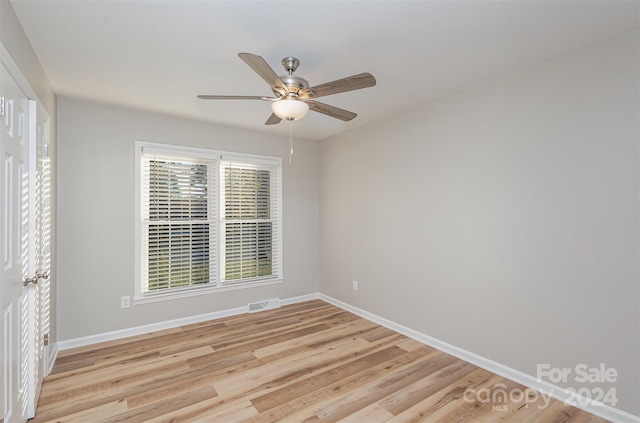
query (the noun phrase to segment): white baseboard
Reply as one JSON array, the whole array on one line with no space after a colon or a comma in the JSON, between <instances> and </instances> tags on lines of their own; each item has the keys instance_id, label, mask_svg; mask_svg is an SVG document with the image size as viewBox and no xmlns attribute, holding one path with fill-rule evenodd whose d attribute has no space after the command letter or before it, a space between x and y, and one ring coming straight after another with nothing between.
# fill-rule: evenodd
<instances>
[{"instance_id":1,"label":"white baseboard","mask_svg":"<svg viewBox=\"0 0 640 423\"><path fill-rule=\"evenodd\" d=\"M359 316L376 323L465 361L559 400L566 403L574 395L565 389L494 361L409 328L321 293L314 293L280 300L283 306L316 299L320 299ZM247 307L243 306L225 310L193 316L110 332L59 342L53 346L50 356L50 366L52 366L59 351L142 334L215 319L247 313ZM640 423L640 417L607 405L585 399L579 403L588 403L588 405L570 404L583 410L602 418L618 423Z\"/></svg>"},{"instance_id":2,"label":"white baseboard","mask_svg":"<svg viewBox=\"0 0 640 423\"><path fill-rule=\"evenodd\" d=\"M124 338L177 327L241 314L247 313L247 306L238 307L214 312L181 318L140 326L93 335L63 341L59 341L56 345L56 355L58 350L60 351ZM288 305L319 298L319 293L314 293L280 300L282 305Z\"/></svg>"},{"instance_id":3,"label":"white baseboard","mask_svg":"<svg viewBox=\"0 0 640 423\"><path fill-rule=\"evenodd\" d=\"M575 394L563 388L548 382L540 380L533 376L501 364L445 342L414 330L323 294L319 294L319 298L331 304L402 334L406 336L491 372L499 375L558 400L562 401L602 418L618 423L640 423L640 417L618 409L609 405L596 402L584 397L575 404L570 398L575 398Z\"/></svg>"}]
</instances>

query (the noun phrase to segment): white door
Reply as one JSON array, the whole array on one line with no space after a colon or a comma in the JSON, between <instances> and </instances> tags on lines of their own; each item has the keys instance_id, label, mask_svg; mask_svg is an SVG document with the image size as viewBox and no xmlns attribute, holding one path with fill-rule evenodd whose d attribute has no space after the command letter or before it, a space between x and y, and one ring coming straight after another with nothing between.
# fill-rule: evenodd
<instances>
[{"instance_id":1,"label":"white door","mask_svg":"<svg viewBox=\"0 0 640 423\"><path fill-rule=\"evenodd\" d=\"M30 182L29 187L30 197L30 214L29 218L30 232L29 254L38 278L37 284L30 284L27 288L29 292L29 333L28 356L31 361L28 370L27 417L34 417L37 403L44 377L48 369L48 345L50 286L49 279L50 263L51 217L49 139L49 116L41 105L37 106L35 101L30 101L30 118L31 122L30 133Z\"/></svg>"},{"instance_id":2,"label":"white door","mask_svg":"<svg viewBox=\"0 0 640 423\"><path fill-rule=\"evenodd\" d=\"M0 310L2 314L0 329L0 337L2 360L1 370L2 374L2 415L5 423L25 421L27 416L28 379L28 365L27 354L29 339L28 315L29 301L29 290L25 288L23 282L32 270L29 261L29 102L3 64L0 69L0 205L1 209L0 234Z\"/></svg>"}]
</instances>

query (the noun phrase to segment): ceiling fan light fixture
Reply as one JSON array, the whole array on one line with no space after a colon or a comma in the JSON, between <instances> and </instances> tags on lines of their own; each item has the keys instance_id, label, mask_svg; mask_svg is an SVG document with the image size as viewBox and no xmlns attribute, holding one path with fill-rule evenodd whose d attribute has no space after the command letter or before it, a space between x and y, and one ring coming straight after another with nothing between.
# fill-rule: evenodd
<instances>
[{"instance_id":1,"label":"ceiling fan light fixture","mask_svg":"<svg viewBox=\"0 0 640 423\"><path fill-rule=\"evenodd\" d=\"M293 57L286 57L281 61L288 75L278 76L275 72L263 58L255 54L249 53L239 53L238 55L249 67L269 85L275 97L239 95L198 95L198 98L206 100L259 100L272 102L272 113L266 121L264 125L273 125L285 120L291 121L303 119L310 109L316 112L345 122L353 120L358 114L316 101L320 97L376 86L376 79L369 73L361 73L337 80L310 87L307 80L293 74L300 64L299 60Z\"/></svg>"},{"instance_id":2,"label":"ceiling fan light fixture","mask_svg":"<svg viewBox=\"0 0 640 423\"><path fill-rule=\"evenodd\" d=\"M272 103L272 110L275 115L282 119L291 121L295 120L299 120L305 117L309 110L309 105L305 102L299 100L291 99L281 99Z\"/></svg>"}]
</instances>

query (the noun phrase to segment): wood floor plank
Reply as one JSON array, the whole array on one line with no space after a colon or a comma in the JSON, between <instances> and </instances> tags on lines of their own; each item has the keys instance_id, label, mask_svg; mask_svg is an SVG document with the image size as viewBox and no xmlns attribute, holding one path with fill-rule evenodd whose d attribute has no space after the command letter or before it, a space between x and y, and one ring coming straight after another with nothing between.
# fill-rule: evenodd
<instances>
[{"instance_id":1,"label":"wood floor plank","mask_svg":"<svg viewBox=\"0 0 640 423\"><path fill-rule=\"evenodd\" d=\"M350 415L337 421L340 423L360 423L364 422L371 423L384 423L390 420L394 416L379 405L374 403Z\"/></svg>"},{"instance_id":2,"label":"wood floor plank","mask_svg":"<svg viewBox=\"0 0 640 423\"><path fill-rule=\"evenodd\" d=\"M307 345L312 348L316 348L334 342L343 340L347 338L359 337L364 339L364 334L375 329L376 325L365 321L361 321L349 322L336 329L332 329L330 338L325 335L319 338L317 333L313 333L293 339L290 342L273 344L253 350L254 354L258 357L263 357L274 354L292 347Z\"/></svg>"},{"instance_id":3,"label":"wood floor plank","mask_svg":"<svg viewBox=\"0 0 640 423\"><path fill-rule=\"evenodd\" d=\"M50 377L53 378L55 374L67 373L76 370L84 368L89 368L95 364L95 359L91 358L87 358L85 359L77 360L57 363L56 367L51 371Z\"/></svg>"},{"instance_id":4,"label":"wood floor plank","mask_svg":"<svg viewBox=\"0 0 640 423\"><path fill-rule=\"evenodd\" d=\"M44 402L42 398L38 406L37 421L41 416L44 421L62 416L69 410L82 410L98 406L102 404L146 392L151 393L160 388L186 380L196 380L203 375L209 377L225 370L229 367L233 367L245 362L255 359L251 354L237 356L184 371L169 372L147 380L141 380L134 384L124 385L117 389L102 390L96 389L86 389L82 394L69 397L64 397L55 402L48 402L44 393L51 391L50 385L43 385ZM53 388L55 394L62 394Z\"/></svg>"},{"instance_id":5,"label":"wood floor plank","mask_svg":"<svg viewBox=\"0 0 640 423\"><path fill-rule=\"evenodd\" d=\"M405 338L397 343L397 346L404 349L408 351L412 351L416 349L420 348L424 346L425 345L413 339L409 338Z\"/></svg>"},{"instance_id":6,"label":"wood floor plank","mask_svg":"<svg viewBox=\"0 0 640 423\"><path fill-rule=\"evenodd\" d=\"M372 385L343 397L315 413L323 421L336 421L392 394L404 386L409 385L426 377L449 365L459 361L453 357L443 353L439 353L427 360L420 361L411 366L381 378Z\"/></svg>"},{"instance_id":7,"label":"wood floor plank","mask_svg":"<svg viewBox=\"0 0 640 423\"><path fill-rule=\"evenodd\" d=\"M148 390L126 397L127 407L129 410L141 407L154 402L161 401L165 399L169 399L176 395L203 387L211 387L209 374L202 375L177 382L164 384L156 389Z\"/></svg>"},{"instance_id":8,"label":"wood floor plank","mask_svg":"<svg viewBox=\"0 0 640 423\"><path fill-rule=\"evenodd\" d=\"M457 381L433 393L411 407L394 417L390 422L397 423L411 423L437 421L451 409L442 410L453 402L457 402L458 406L466 406L466 401L460 397L460 382ZM502 378L480 369L469 375L472 386L487 386L502 379Z\"/></svg>"},{"instance_id":9,"label":"wood floor plank","mask_svg":"<svg viewBox=\"0 0 640 423\"><path fill-rule=\"evenodd\" d=\"M397 369L401 369L409 366L424 357L423 353L427 351L434 354L439 353L427 347L422 352L407 352L391 360L372 367L328 386L324 389L313 391L305 395L294 397L288 402L270 410L250 420L251 423L268 423L274 421L316 422L320 421L315 413L332 402L342 397L373 383L383 374L392 373ZM382 340L377 342L380 348L389 344Z\"/></svg>"},{"instance_id":10,"label":"wood floor plank","mask_svg":"<svg viewBox=\"0 0 640 423\"><path fill-rule=\"evenodd\" d=\"M259 413L256 410L248 399L237 399L239 400L229 402L225 401L209 402L205 401L178 410L155 419L148 420L149 423L184 422L195 422L210 423L214 422L235 423L245 422Z\"/></svg>"},{"instance_id":11,"label":"wood floor plank","mask_svg":"<svg viewBox=\"0 0 640 423\"><path fill-rule=\"evenodd\" d=\"M469 396L469 405L465 407L459 407L455 412L451 414L451 418L458 417L471 421L480 422L490 418L496 422L503 422L516 413L518 413L518 417L515 421L523 421L526 415L529 410L533 411L537 405L533 403L528 403L530 398L532 402L534 398L530 396L533 392L525 387L510 380L504 378L491 386L482 388L475 387L474 389L477 393L479 389L485 389L488 395L480 395L480 394ZM542 400L537 403L544 404ZM525 413L520 412L525 409Z\"/></svg>"},{"instance_id":12,"label":"wood floor plank","mask_svg":"<svg viewBox=\"0 0 640 423\"><path fill-rule=\"evenodd\" d=\"M539 421L551 421L557 423L564 423L575 422L577 417L579 417L582 413L576 408L568 406L560 401L553 401L538 417Z\"/></svg>"},{"instance_id":13,"label":"wood floor plank","mask_svg":"<svg viewBox=\"0 0 640 423\"><path fill-rule=\"evenodd\" d=\"M554 400L529 405L516 401L497 404L464 396L471 390L504 388L518 391L524 387L319 300L312 300L258 313L231 316L60 352L52 373L45 379L35 418L29 423L76 422L80 423L125 422L318 423L323 422L362 423L391 422L558 422L603 423L602 419Z\"/></svg>"},{"instance_id":14,"label":"wood floor plank","mask_svg":"<svg viewBox=\"0 0 640 423\"><path fill-rule=\"evenodd\" d=\"M64 362L68 360L74 361L84 353L91 353L105 347L110 347L127 344L141 340L151 340L158 336L163 336L172 333L180 333L181 329L179 327L164 330L162 331L143 334L119 339L110 341L106 341L98 343L61 351L59 353L56 361L56 365Z\"/></svg>"},{"instance_id":15,"label":"wood floor plank","mask_svg":"<svg viewBox=\"0 0 640 423\"><path fill-rule=\"evenodd\" d=\"M424 345L421 351L408 352L393 359L341 380L321 390L317 390L305 395L294 397L288 402L259 415L252 419L247 423L267 423L275 421L309 422L320 421L316 414L320 410L335 401L358 390L364 389L377 381L383 375L391 374L411 366L419 361L440 353L440 352ZM378 341L380 347L389 345L383 341Z\"/></svg>"},{"instance_id":16,"label":"wood floor plank","mask_svg":"<svg viewBox=\"0 0 640 423\"><path fill-rule=\"evenodd\" d=\"M145 422L150 418L161 416L173 411L211 398L217 395L213 387L199 389L195 391L191 391L178 394L168 399L148 404L142 407L127 411L98 421L106 423L117 423L121 422L132 423L141 423Z\"/></svg>"},{"instance_id":17,"label":"wood floor plank","mask_svg":"<svg viewBox=\"0 0 640 423\"><path fill-rule=\"evenodd\" d=\"M404 350L395 346L391 346L381 351L372 353L317 375L313 376L263 395L251 399L253 404L259 412L265 411L287 402L293 397L307 393L319 389L376 365L387 361L404 353Z\"/></svg>"},{"instance_id":18,"label":"wood floor plank","mask_svg":"<svg viewBox=\"0 0 640 423\"><path fill-rule=\"evenodd\" d=\"M510 406L519 407L518 403L512 404L509 403L509 396L493 395L497 391L510 395L513 393L523 392L523 386L509 380L502 379L495 383L497 375L491 375L493 376L484 383L477 384L472 388L477 392L483 390L491 393L490 401L478 395L473 395L465 399L464 394L470 388L466 386L459 386L459 390L460 398L464 399L465 404L454 407L449 407L448 411L443 410L442 422L455 422L472 419L483 420L490 416L494 416L493 419L500 419L501 415L507 412Z\"/></svg>"},{"instance_id":19,"label":"wood floor plank","mask_svg":"<svg viewBox=\"0 0 640 423\"><path fill-rule=\"evenodd\" d=\"M397 334L397 332L395 332L387 328L378 326L375 330L372 331L367 334L362 336L367 341L371 342L390 336Z\"/></svg>"},{"instance_id":20,"label":"wood floor plank","mask_svg":"<svg viewBox=\"0 0 640 423\"><path fill-rule=\"evenodd\" d=\"M55 423L66 423L89 422L93 422L102 419L109 419L110 417L127 411L127 405L126 400L122 399L110 402L70 414L55 419ZM32 422L36 420L28 420Z\"/></svg>"},{"instance_id":21,"label":"wood floor plank","mask_svg":"<svg viewBox=\"0 0 640 423\"><path fill-rule=\"evenodd\" d=\"M342 364L350 360L354 354L364 351L374 352L380 348L376 345L372 346L366 344L367 350L363 345L366 341L355 339L351 339L340 344L335 344L325 349L315 351L307 347L300 347L296 354L288 355L280 355L276 358L272 356L261 358L262 362L268 362L274 365L264 366L257 366L237 374L222 375L214 381L214 385L219 391L229 395L235 395L239 393L248 394L273 390ZM314 351L316 359L313 363L309 363L309 357Z\"/></svg>"},{"instance_id":22,"label":"wood floor plank","mask_svg":"<svg viewBox=\"0 0 640 423\"><path fill-rule=\"evenodd\" d=\"M245 400L238 403L235 403L229 406L221 406L214 410L213 409L199 415L197 419L191 420L192 423L205 423L220 422L237 423L244 422L248 419L258 414L257 410L253 406L249 400Z\"/></svg>"},{"instance_id":23,"label":"wood floor plank","mask_svg":"<svg viewBox=\"0 0 640 423\"><path fill-rule=\"evenodd\" d=\"M180 343L189 338L198 336L198 333L193 333L181 331L171 331L170 333L133 341L126 343L114 345L105 345L99 348L83 352L79 354L64 356L61 362L79 359L93 358L98 356L104 359L126 355L133 354L137 352L145 352L164 345L171 345ZM224 327L224 325L219 326Z\"/></svg>"},{"instance_id":24,"label":"wood floor plank","mask_svg":"<svg viewBox=\"0 0 640 423\"><path fill-rule=\"evenodd\" d=\"M94 390L100 391L110 389L115 386L138 383L143 380L152 378L167 372L185 370L189 367L188 360L205 355L211 350L209 347L185 352L168 357L157 357L141 362L137 362L133 365L122 365L110 367L108 372L99 371L86 373L73 377L53 381L48 385L49 390L53 390L57 392L49 395L42 394L41 399L43 404L59 400L61 396L74 395L79 396L86 392Z\"/></svg>"},{"instance_id":25,"label":"wood floor plank","mask_svg":"<svg viewBox=\"0 0 640 423\"><path fill-rule=\"evenodd\" d=\"M478 370L474 366L458 360L443 362L444 366L439 368L433 368L430 374L412 383L398 389L391 393L379 402L382 407L393 415L397 415L401 413L448 386L461 380L465 380L470 384L474 380L468 378L468 375Z\"/></svg>"},{"instance_id":26,"label":"wood floor plank","mask_svg":"<svg viewBox=\"0 0 640 423\"><path fill-rule=\"evenodd\" d=\"M257 341L246 341L238 345L227 342L221 345L213 345L214 351L210 353L191 359L187 360L189 365L194 365L211 361L215 361L224 358L248 352L268 346L296 339L302 336L330 329L327 325L321 324L312 326L269 336L261 336Z\"/></svg>"}]
</instances>

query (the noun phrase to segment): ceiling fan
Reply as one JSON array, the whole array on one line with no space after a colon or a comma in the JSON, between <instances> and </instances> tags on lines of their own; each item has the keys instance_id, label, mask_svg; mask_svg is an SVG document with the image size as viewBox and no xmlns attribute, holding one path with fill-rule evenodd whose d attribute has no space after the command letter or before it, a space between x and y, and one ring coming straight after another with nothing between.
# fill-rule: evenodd
<instances>
[{"instance_id":1,"label":"ceiling fan","mask_svg":"<svg viewBox=\"0 0 640 423\"><path fill-rule=\"evenodd\" d=\"M315 99L320 97L375 86L377 80L369 73L362 73L330 82L310 87L308 81L298 76L293 75L300 63L296 57L285 57L281 62L287 72L287 75L278 76L262 57L251 53L238 53L239 57L270 85L275 97L259 96L202 95L198 95L198 98L208 100L263 100L272 102L272 114L264 124L269 125L278 124L282 119L291 121L302 119L311 110L344 121L349 121L355 118L357 114L340 108L316 101Z\"/></svg>"}]
</instances>

